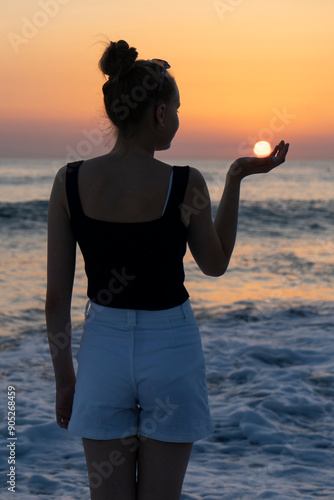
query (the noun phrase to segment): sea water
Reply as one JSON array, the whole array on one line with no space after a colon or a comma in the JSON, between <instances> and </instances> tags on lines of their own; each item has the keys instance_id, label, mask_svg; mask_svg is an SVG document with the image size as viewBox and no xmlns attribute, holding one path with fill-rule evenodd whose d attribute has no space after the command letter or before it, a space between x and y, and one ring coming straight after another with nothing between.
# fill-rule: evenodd
<instances>
[{"instance_id":1,"label":"sea water","mask_svg":"<svg viewBox=\"0 0 334 500\"><path fill-rule=\"evenodd\" d=\"M238 232L236 245L227 273L219 278L205 276L198 268L188 249L184 261L187 287L201 333L207 368L207 379L214 431L210 436L194 444L183 487L182 500L334 499L334 412L334 312L333 308L334 262L334 163L330 161L289 161L268 174L249 177L242 181ZM87 472L81 439L58 427L55 420L55 388L53 370L47 343L44 310L46 279L46 230L48 199L57 168L55 159L21 160L2 159L0 163L1 303L0 309L1 389L1 498L77 500L89 500ZM229 160L175 160L171 164L192 165L203 173L210 191L213 218L219 204ZM72 306L74 364L82 329L87 286L81 253L78 249ZM14 386L16 394L15 494L7 490L9 467L7 386Z\"/></svg>"}]
</instances>

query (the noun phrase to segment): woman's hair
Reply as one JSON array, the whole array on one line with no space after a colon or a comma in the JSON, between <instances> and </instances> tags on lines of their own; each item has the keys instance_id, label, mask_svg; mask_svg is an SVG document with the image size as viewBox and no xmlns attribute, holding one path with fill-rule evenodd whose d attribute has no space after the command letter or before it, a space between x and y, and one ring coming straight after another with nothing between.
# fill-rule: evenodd
<instances>
[{"instance_id":1,"label":"woman's hair","mask_svg":"<svg viewBox=\"0 0 334 500\"><path fill-rule=\"evenodd\" d=\"M128 138L135 133L148 110L160 102L169 103L175 94L176 90L176 84L174 78L166 71L162 82L162 86L158 94L158 90L161 81L162 67L150 61L142 60L137 60L138 53L134 47L130 47L126 41L120 40L116 42L111 42L104 52L99 62L99 69L110 78L103 84L104 103L108 117L124 138Z\"/></svg>"}]
</instances>

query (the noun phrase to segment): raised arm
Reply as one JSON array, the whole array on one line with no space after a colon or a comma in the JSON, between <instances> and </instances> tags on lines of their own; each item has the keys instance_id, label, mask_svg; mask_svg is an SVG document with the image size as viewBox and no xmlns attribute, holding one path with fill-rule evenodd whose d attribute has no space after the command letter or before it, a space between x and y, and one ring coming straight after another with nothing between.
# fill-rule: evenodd
<instances>
[{"instance_id":1,"label":"raised arm","mask_svg":"<svg viewBox=\"0 0 334 500\"><path fill-rule=\"evenodd\" d=\"M56 412L59 426L67 428L71 413L75 382L75 375L73 365L71 346L71 317L70 312L72 292L75 269L76 249L76 243L70 225L65 187L65 172L63 167L56 176L53 185L49 202L48 215L47 286L45 306L46 323L49 345L55 374L56 388ZM59 418L63 419L62 423Z\"/></svg>"},{"instance_id":2,"label":"raised arm","mask_svg":"<svg viewBox=\"0 0 334 500\"><path fill-rule=\"evenodd\" d=\"M246 176L258 173L266 173L284 162L290 145L281 141L269 156L264 158L240 158L232 164L226 176L225 186L214 221L212 221L210 195L205 181L201 173L196 169L192 168L190 177L186 203L186 212L188 216L189 228L188 244L191 252L197 264L204 274L212 276L220 276L225 273L232 255L236 239L238 219L239 201L241 180Z\"/></svg>"}]
</instances>

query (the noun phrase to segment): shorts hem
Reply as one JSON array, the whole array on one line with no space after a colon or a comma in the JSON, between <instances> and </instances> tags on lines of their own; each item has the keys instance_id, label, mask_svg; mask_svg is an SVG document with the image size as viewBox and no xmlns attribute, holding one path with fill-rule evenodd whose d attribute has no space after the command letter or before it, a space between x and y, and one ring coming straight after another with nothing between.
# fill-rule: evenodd
<instances>
[{"instance_id":1,"label":"shorts hem","mask_svg":"<svg viewBox=\"0 0 334 500\"><path fill-rule=\"evenodd\" d=\"M214 430L213 425L208 425L190 433L185 434L179 433L153 432L145 433L138 430L138 434L127 430L123 432L116 431L112 432L109 431L95 432L78 428L74 430L68 429L69 433L83 438L100 440L119 439L126 438L138 435L160 441L169 442L188 443L197 441L202 439L213 433Z\"/></svg>"},{"instance_id":2,"label":"shorts hem","mask_svg":"<svg viewBox=\"0 0 334 500\"><path fill-rule=\"evenodd\" d=\"M212 425L207 426L203 427L199 430L197 430L192 433L183 434L179 433L174 434L162 432L151 432L146 434L139 431L139 434L145 437L161 441L168 442L188 443L197 441L202 439L213 433L214 429Z\"/></svg>"},{"instance_id":3,"label":"shorts hem","mask_svg":"<svg viewBox=\"0 0 334 500\"><path fill-rule=\"evenodd\" d=\"M126 438L137 435L135 432L126 430L122 431L116 431L110 432L110 430L96 432L89 430L76 427L74 430L68 427L68 432L72 435L78 436L82 438L101 440L118 439Z\"/></svg>"}]
</instances>

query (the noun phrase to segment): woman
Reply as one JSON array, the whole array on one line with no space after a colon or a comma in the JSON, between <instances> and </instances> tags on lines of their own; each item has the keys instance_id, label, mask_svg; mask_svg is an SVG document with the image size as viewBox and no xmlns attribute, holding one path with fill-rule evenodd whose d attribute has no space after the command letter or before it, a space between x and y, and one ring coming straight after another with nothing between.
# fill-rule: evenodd
<instances>
[{"instance_id":1,"label":"woman","mask_svg":"<svg viewBox=\"0 0 334 500\"><path fill-rule=\"evenodd\" d=\"M169 63L159 60L137 60L137 51L122 40L108 45L99 63L100 69L109 77L103 87L106 111L117 132L117 140L112 150L106 155L70 164L60 169L56 176L50 198L48 218L48 266L46 308L47 330L56 379L56 411L58 424L82 438L87 465L92 500L175 500L180 498L182 485L193 442L207 436L213 430L208 403L205 375L205 364L199 332L184 284L183 258L187 243L202 273L211 276L221 276L227 269L236 239L240 183L247 175L267 172L285 161L289 145L282 141L266 159L242 158L233 163L227 174L225 187L214 222L211 218L210 196L203 175L195 168L171 166L154 158L155 151L168 149L179 127L178 112L180 97L176 82L168 71ZM83 253L88 283L84 330L78 355L78 372L76 377L72 363L70 310L77 240Z\"/></svg>"}]
</instances>

